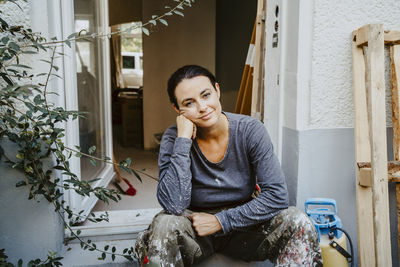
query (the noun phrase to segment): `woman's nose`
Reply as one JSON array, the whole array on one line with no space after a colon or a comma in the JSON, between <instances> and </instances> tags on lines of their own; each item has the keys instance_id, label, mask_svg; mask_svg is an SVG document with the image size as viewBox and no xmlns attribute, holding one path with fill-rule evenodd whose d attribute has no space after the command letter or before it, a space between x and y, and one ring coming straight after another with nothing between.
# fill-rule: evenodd
<instances>
[{"instance_id":1,"label":"woman's nose","mask_svg":"<svg viewBox=\"0 0 400 267\"><path fill-rule=\"evenodd\" d=\"M199 110L200 112L205 111L206 111L207 107L207 105L205 101L200 101L198 102L199 104Z\"/></svg>"}]
</instances>

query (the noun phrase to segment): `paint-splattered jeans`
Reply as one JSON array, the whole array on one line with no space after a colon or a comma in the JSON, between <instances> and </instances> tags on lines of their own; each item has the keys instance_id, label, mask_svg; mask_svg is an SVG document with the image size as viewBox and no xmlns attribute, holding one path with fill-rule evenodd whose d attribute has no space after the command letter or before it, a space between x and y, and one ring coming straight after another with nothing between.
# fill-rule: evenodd
<instances>
[{"instance_id":1,"label":"paint-splattered jeans","mask_svg":"<svg viewBox=\"0 0 400 267\"><path fill-rule=\"evenodd\" d=\"M138 235L135 247L135 255L140 264L148 266L191 266L199 262L217 252L238 259L246 261L264 261L268 259L277 266L322 266L322 257L315 228L308 216L294 207L289 207L268 221L239 231L235 231L223 236L213 235L200 237L196 234L188 217L191 211L187 211L181 216L172 215L161 212L156 215L148 229Z\"/></svg>"}]
</instances>

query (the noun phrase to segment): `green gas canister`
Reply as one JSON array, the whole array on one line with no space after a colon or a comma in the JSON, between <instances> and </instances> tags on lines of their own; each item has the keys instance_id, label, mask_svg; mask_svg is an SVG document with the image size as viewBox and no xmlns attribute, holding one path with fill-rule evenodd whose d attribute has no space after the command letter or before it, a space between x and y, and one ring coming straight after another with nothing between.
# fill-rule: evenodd
<instances>
[{"instance_id":1,"label":"green gas canister","mask_svg":"<svg viewBox=\"0 0 400 267\"><path fill-rule=\"evenodd\" d=\"M337 215L337 211L336 200L329 198L310 198L305 201L305 211L315 225L318 234L320 247L322 252L323 263L324 267L348 267L350 262L353 267L353 250L351 240L346 231L342 229L342 223L340 219ZM351 255L347 251L347 241L346 236L348 237L351 250Z\"/></svg>"}]
</instances>

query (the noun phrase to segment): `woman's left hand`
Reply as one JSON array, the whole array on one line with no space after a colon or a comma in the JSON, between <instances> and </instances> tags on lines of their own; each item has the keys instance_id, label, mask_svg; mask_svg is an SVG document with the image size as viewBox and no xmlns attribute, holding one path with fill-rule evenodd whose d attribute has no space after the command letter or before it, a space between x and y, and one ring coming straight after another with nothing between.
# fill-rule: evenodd
<instances>
[{"instance_id":1,"label":"woman's left hand","mask_svg":"<svg viewBox=\"0 0 400 267\"><path fill-rule=\"evenodd\" d=\"M192 224L194 228L199 236L205 236L210 235L222 229L222 228L216 216L215 215L201 212L199 213L195 212L190 215L191 221L192 219Z\"/></svg>"}]
</instances>

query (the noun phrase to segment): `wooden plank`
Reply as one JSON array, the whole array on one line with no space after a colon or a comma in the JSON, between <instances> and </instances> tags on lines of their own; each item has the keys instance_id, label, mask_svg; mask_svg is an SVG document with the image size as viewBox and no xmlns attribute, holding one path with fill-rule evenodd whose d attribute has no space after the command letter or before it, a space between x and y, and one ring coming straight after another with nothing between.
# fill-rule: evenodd
<instances>
[{"instance_id":1,"label":"wooden plank","mask_svg":"<svg viewBox=\"0 0 400 267\"><path fill-rule=\"evenodd\" d=\"M261 58L262 54L262 43L263 35L265 35L265 10L266 0L258 0L257 11L256 23L255 50L255 57L253 77L252 93L251 110L251 116L256 116L258 110L257 103L259 102L260 92L260 85L263 89L263 84L260 83L260 77L262 73L263 64L265 59Z\"/></svg>"},{"instance_id":2,"label":"wooden plank","mask_svg":"<svg viewBox=\"0 0 400 267\"><path fill-rule=\"evenodd\" d=\"M368 44L368 37L367 33L369 32L369 26L370 26L369 24L361 27L353 33L353 44L354 44L358 47L363 46Z\"/></svg>"},{"instance_id":3,"label":"wooden plank","mask_svg":"<svg viewBox=\"0 0 400 267\"><path fill-rule=\"evenodd\" d=\"M390 30L384 32L385 45L391 45L400 44L400 31L388 31Z\"/></svg>"},{"instance_id":4,"label":"wooden plank","mask_svg":"<svg viewBox=\"0 0 400 267\"><path fill-rule=\"evenodd\" d=\"M363 50L357 46L357 40L356 36L359 30L353 32L352 52L353 62L353 79L355 119L354 127L355 143L355 156L356 162L371 162L371 157L369 139L369 134L367 110L367 100L365 84L365 64ZM359 264L360 266L365 267L374 266L375 262L374 232L372 217L373 217L372 210L372 188L360 186L360 173L356 171L356 191L358 236Z\"/></svg>"},{"instance_id":5,"label":"wooden plank","mask_svg":"<svg viewBox=\"0 0 400 267\"><path fill-rule=\"evenodd\" d=\"M392 112L393 134L393 147L394 157L395 161L399 161L400 157L400 96L399 92L400 84L399 86L400 78L398 81L397 76L400 71L400 45L395 45L390 47L391 71L391 85L392 107Z\"/></svg>"},{"instance_id":6,"label":"wooden plank","mask_svg":"<svg viewBox=\"0 0 400 267\"><path fill-rule=\"evenodd\" d=\"M367 187L371 187L372 185L372 179L371 172L371 168L361 168L363 169L359 169L359 173L358 175L359 179L358 181L360 186Z\"/></svg>"},{"instance_id":7,"label":"wooden plank","mask_svg":"<svg viewBox=\"0 0 400 267\"><path fill-rule=\"evenodd\" d=\"M390 230L388 192L387 155L385 96L384 65L384 34L383 25L379 24L370 24L368 34L368 43L366 77L366 85L368 96L368 111L371 153L372 174L373 210L374 232L375 256L375 262L376 266L392 266L391 255Z\"/></svg>"},{"instance_id":8,"label":"wooden plank","mask_svg":"<svg viewBox=\"0 0 400 267\"><path fill-rule=\"evenodd\" d=\"M400 161L389 161L387 164L388 172L389 174L393 173L398 172L400 171ZM369 162L358 162L357 164L358 168L371 168L371 163Z\"/></svg>"},{"instance_id":9,"label":"wooden plank","mask_svg":"<svg viewBox=\"0 0 400 267\"><path fill-rule=\"evenodd\" d=\"M368 34L369 25L364 25L364 26L358 29L355 37L356 38L352 40L355 41L357 46L363 46L368 45L368 39L367 32ZM384 43L387 45L391 45L400 44L400 31L392 31L386 30L388 31L384 31Z\"/></svg>"},{"instance_id":10,"label":"wooden plank","mask_svg":"<svg viewBox=\"0 0 400 267\"><path fill-rule=\"evenodd\" d=\"M400 182L400 174L396 173L392 174L389 174L388 179L389 182L393 182L398 183Z\"/></svg>"},{"instance_id":11,"label":"wooden plank","mask_svg":"<svg viewBox=\"0 0 400 267\"><path fill-rule=\"evenodd\" d=\"M248 51L244 68L241 82L238 95L237 97L235 109L235 113L243 114L247 115L251 115L251 101L252 85L254 66L254 47L255 41L256 21L255 21L252 32L252 34Z\"/></svg>"},{"instance_id":12,"label":"wooden plank","mask_svg":"<svg viewBox=\"0 0 400 267\"><path fill-rule=\"evenodd\" d=\"M400 86L400 79L398 79L398 75L400 75L400 45L392 45L390 48L391 70L391 81L392 103L392 117L393 139L393 146L394 158L396 161L400 161L400 96L399 92ZM398 251L400 256L400 188L399 184L396 184L397 209L398 219ZM392 176L390 181L395 181Z\"/></svg>"}]
</instances>

